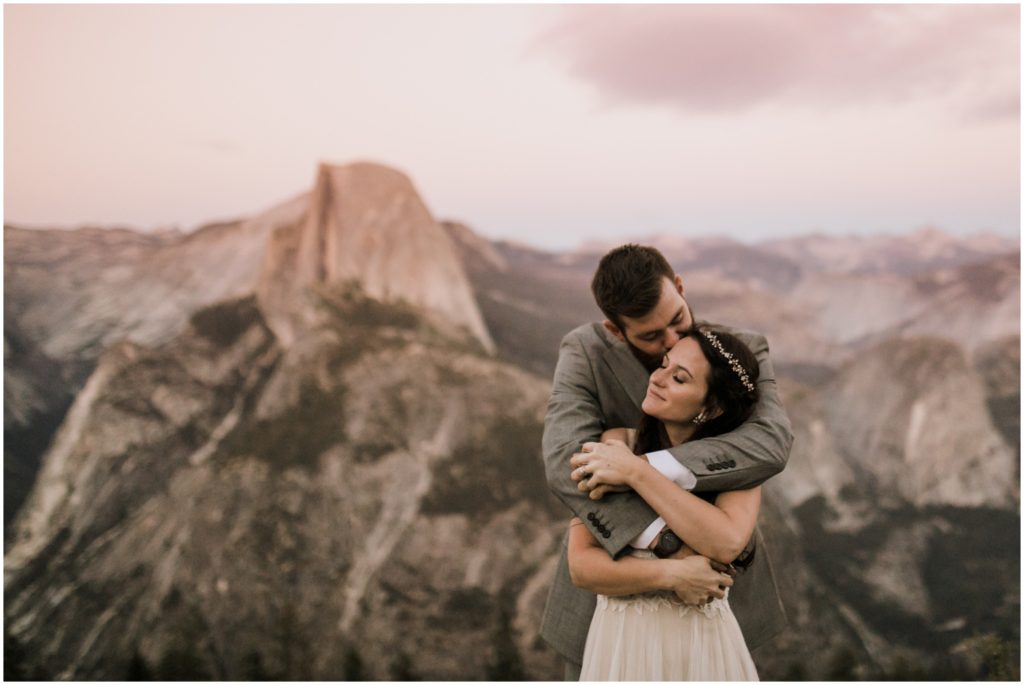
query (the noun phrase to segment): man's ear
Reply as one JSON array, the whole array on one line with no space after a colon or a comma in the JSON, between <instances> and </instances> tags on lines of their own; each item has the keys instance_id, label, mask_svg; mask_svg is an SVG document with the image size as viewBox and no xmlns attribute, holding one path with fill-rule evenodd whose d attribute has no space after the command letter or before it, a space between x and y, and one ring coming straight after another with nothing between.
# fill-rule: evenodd
<instances>
[{"instance_id":1,"label":"man's ear","mask_svg":"<svg viewBox=\"0 0 1024 685\"><path fill-rule=\"evenodd\" d=\"M680 275L676 274L673 281L678 292L681 296L685 296L685 290L684 286L683 281Z\"/></svg>"},{"instance_id":2,"label":"man's ear","mask_svg":"<svg viewBox=\"0 0 1024 685\"><path fill-rule=\"evenodd\" d=\"M602 323L606 330L619 340L623 342L627 342L625 337L621 330L612 322L606 319Z\"/></svg>"}]
</instances>

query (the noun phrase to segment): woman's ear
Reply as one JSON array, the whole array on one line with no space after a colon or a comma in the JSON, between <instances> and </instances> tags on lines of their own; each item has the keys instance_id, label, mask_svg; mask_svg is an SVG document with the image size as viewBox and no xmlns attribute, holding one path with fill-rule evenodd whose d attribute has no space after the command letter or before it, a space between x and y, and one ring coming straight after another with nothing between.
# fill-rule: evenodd
<instances>
[{"instance_id":1,"label":"woman's ear","mask_svg":"<svg viewBox=\"0 0 1024 685\"><path fill-rule=\"evenodd\" d=\"M722 415L723 411L716 403L709 401L705 405L702 411L704 411L708 421L717 418Z\"/></svg>"}]
</instances>

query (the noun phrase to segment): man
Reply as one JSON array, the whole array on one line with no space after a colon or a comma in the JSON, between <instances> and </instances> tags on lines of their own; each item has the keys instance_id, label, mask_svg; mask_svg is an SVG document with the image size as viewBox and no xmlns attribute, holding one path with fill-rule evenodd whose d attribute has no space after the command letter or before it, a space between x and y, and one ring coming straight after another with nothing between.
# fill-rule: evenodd
<instances>
[{"instance_id":1,"label":"man","mask_svg":"<svg viewBox=\"0 0 1024 685\"><path fill-rule=\"evenodd\" d=\"M627 244L608 253L601 260L591 285L596 301L607 318L601 323L587 324L572 331L562 340L545 422L543 448L547 480L554 493L579 517L611 556L618 557L631 547L652 549L661 557L678 550L680 543L651 508L632 491L601 486L592 499L585 480L580 485L571 478L570 460L586 442L597 441L605 428L638 426L649 374L694 321L686 300L682 280L655 248ZM760 364L759 401L750 419L734 432L645 455L649 462L665 475L689 490L711 492L749 488L759 484L784 469L792 441L789 421L779 400L766 340L758 334L733 331L753 350ZM541 627L541 636L566 659L566 680L578 680L586 637L596 600L595 595L573 586L569 577L565 544ZM737 578L729 600L751 650L783 629L785 619L767 552L755 531L756 550L751 565ZM720 576L702 556L703 568L695 566L690 592L703 586L704 600L716 594ZM599 445L594 452L625 448Z\"/></svg>"}]
</instances>

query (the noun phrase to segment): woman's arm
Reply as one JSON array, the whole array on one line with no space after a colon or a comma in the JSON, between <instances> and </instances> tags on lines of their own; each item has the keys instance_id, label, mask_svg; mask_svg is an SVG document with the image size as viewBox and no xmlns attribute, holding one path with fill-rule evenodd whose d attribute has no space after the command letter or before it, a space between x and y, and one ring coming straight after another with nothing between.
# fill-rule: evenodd
<instances>
[{"instance_id":1,"label":"woman's arm","mask_svg":"<svg viewBox=\"0 0 1024 685\"><path fill-rule=\"evenodd\" d=\"M668 527L697 552L722 563L732 563L743 551L751 538L757 519L761 497L761 486L745 490L727 491L718 495L714 505L681 488L654 469L648 466L650 473L645 472L631 487L665 520Z\"/></svg>"},{"instance_id":2,"label":"woman's arm","mask_svg":"<svg viewBox=\"0 0 1024 685\"><path fill-rule=\"evenodd\" d=\"M732 578L711 568L708 558L694 555L683 559L640 559L626 556L617 560L611 558L578 518L574 518L570 527L568 555L570 576L574 585L593 592L610 596L632 594L657 590L673 590L684 602L698 605L711 597L723 597L725 589L733 584Z\"/></svg>"},{"instance_id":3,"label":"woman's arm","mask_svg":"<svg viewBox=\"0 0 1024 685\"><path fill-rule=\"evenodd\" d=\"M749 489L724 492L719 495L713 505L683 489L652 467L644 460L631 455L617 454L583 454L573 460L573 479L582 479L581 466L589 475L587 487L592 488L601 484L627 485L637 492L666 522L669 527L697 552L722 563L731 563L745 548L753 532L760 506L760 486Z\"/></svg>"}]
</instances>

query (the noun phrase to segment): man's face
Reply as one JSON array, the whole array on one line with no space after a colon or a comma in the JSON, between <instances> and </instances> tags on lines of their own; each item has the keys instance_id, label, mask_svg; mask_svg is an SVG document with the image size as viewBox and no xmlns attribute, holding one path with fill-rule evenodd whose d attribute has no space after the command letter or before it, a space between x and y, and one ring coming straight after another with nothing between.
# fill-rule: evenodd
<instances>
[{"instance_id":1,"label":"man's face","mask_svg":"<svg viewBox=\"0 0 1024 685\"><path fill-rule=\"evenodd\" d=\"M664 277L661 294L655 307L645 316L636 318L622 316L623 326L621 330L609 321L605 322L606 327L617 337L627 343L634 355L649 372L659 367L664 356L693 324L692 313L684 297L682 279L677 275L673 281Z\"/></svg>"}]
</instances>

